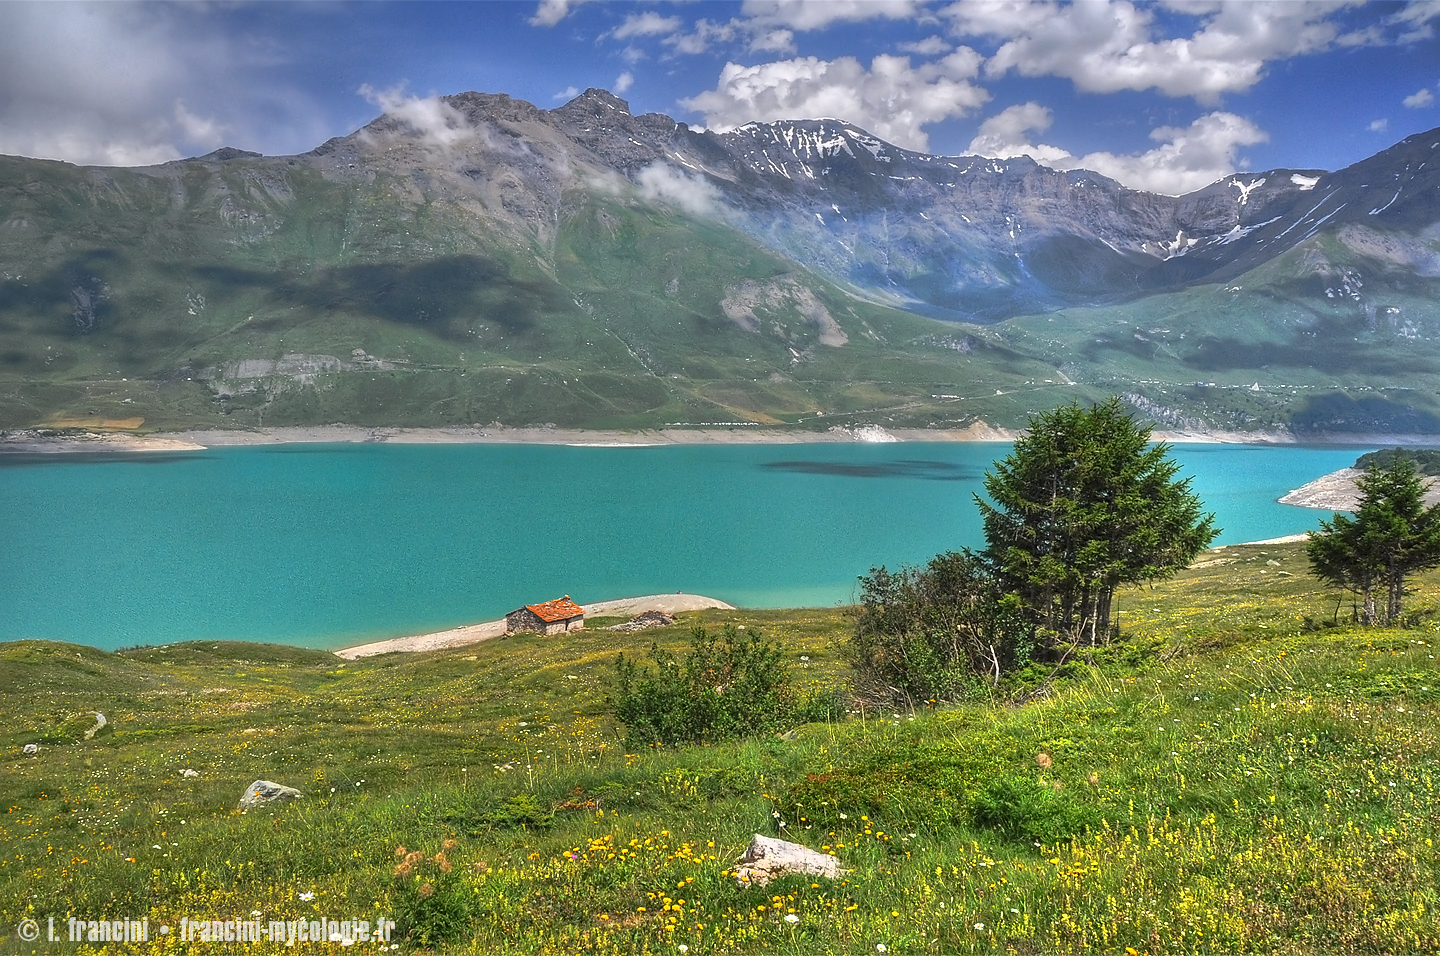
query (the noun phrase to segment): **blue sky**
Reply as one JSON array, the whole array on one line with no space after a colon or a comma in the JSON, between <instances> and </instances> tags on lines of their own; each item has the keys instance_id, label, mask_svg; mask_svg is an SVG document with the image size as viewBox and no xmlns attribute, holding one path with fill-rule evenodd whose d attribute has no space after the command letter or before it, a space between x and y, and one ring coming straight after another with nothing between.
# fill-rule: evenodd
<instances>
[{"instance_id":1,"label":"blue sky","mask_svg":"<svg viewBox=\"0 0 1440 956\"><path fill-rule=\"evenodd\" d=\"M1239 169L1340 168L1440 122L1440 0L1358 3L1329 0L998 2L967 0L772 0L628 3L574 0L462 3L122 3L0 3L0 152L85 163L133 165L198 154L224 144L275 154L306 151L414 98L472 90L503 92L551 109L588 86L607 88L630 100L633 112L661 112L695 125L722 130L752 120L831 116L853 122L901 146L945 154L1029 155L1052 166L1093 168L1138 188L1182 193Z\"/></svg>"}]
</instances>

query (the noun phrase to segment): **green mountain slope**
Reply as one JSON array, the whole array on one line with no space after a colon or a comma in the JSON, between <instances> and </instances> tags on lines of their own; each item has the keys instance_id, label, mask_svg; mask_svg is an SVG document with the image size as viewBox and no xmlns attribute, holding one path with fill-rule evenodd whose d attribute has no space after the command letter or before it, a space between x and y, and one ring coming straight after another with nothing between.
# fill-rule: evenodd
<instances>
[{"instance_id":1,"label":"green mountain slope","mask_svg":"<svg viewBox=\"0 0 1440 956\"><path fill-rule=\"evenodd\" d=\"M1020 352L1068 355L1062 371L1100 390L1127 394L1134 405L1166 427L1249 429L1291 428L1299 437L1370 433L1435 434L1440 427L1440 268L1440 244L1352 226L1315 236L1270 261L1226 283L1201 286L1106 308L1065 310L1051 315L1023 317L1001 324L1005 341Z\"/></svg>"},{"instance_id":2,"label":"green mountain slope","mask_svg":"<svg viewBox=\"0 0 1440 956\"><path fill-rule=\"evenodd\" d=\"M556 111L482 93L444 99L446 129L417 129L389 116L299 157L264 157L233 150L150 168L110 170L0 156L0 428L84 426L137 429L342 423L379 426L534 425L623 428L730 423L811 428L864 423L901 426L1023 425L1031 412L1118 391L1163 427L1290 432L1305 438L1440 433L1435 374L1440 365L1440 253L1422 136L1325 178L1271 175L1272 185L1220 183L1180 200L1129 192L1116 205L1100 199L1120 186L1025 164L951 163L913 153L900 158L936 181L901 180L841 143L805 183L758 170L753 153L732 153L765 129L730 142L653 115L631 117L622 100L592 90ZM1104 302L983 325L923 318L952 284L978 283L1010 302ZM926 305L895 275L946 274ZM1178 215L1194 229L1157 246L1149 238ZM852 267L859 261L890 264L862 283ZM1130 266L1099 269L1097 255L1124 258Z\"/></svg>"},{"instance_id":3,"label":"green mountain slope","mask_svg":"<svg viewBox=\"0 0 1440 956\"><path fill-rule=\"evenodd\" d=\"M724 225L625 197L572 189L546 243L502 233L457 202L416 200L397 177L338 183L299 159L285 163L241 157L226 161L174 164L156 171L90 170L17 159L0 160L5 219L0 229L0 423L7 426L143 418L145 427L329 423L416 425L488 423L634 427L674 422L790 422L874 412L897 423L929 423L936 394L990 395L1046 374L1044 364L975 338L964 353L947 346L952 327L857 300Z\"/></svg>"}]
</instances>

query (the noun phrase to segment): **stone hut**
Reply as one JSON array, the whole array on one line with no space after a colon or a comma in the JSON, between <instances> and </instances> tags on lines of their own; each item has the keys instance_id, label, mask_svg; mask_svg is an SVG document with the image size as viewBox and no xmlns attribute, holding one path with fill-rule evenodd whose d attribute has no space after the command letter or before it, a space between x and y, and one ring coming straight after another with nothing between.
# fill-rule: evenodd
<instances>
[{"instance_id":1,"label":"stone hut","mask_svg":"<svg viewBox=\"0 0 1440 956\"><path fill-rule=\"evenodd\" d=\"M584 609L575 603L567 596L539 604L529 605L508 613L505 618L507 634L526 631L548 635L583 629L584 625Z\"/></svg>"}]
</instances>

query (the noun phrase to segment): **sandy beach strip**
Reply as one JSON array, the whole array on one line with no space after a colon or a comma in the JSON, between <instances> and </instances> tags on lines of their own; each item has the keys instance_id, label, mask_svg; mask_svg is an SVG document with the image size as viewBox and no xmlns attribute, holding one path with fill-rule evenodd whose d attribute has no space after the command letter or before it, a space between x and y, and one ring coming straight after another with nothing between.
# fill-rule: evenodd
<instances>
[{"instance_id":1,"label":"sandy beach strip","mask_svg":"<svg viewBox=\"0 0 1440 956\"><path fill-rule=\"evenodd\" d=\"M1296 543L1308 540L1308 533L1299 533L1272 538L1217 546L1210 551L1221 551L1233 547L1244 547L1262 545L1272 545Z\"/></svg>"},{"instance_id":2,"label":"sandy beach strip","mask_svg":"<svg viewBox=\"0 0 1440 956\"><path fill-rule=\"evenodd\" d=\"M333 652L339 657L350 660L390 653L440 650L473 644L504 635L506 628L504 619L458 627L440 632L398 638L344 648ZM707 609L735 610L734 605L709 597L678 592L676 593L624 598L581 605L587 616L632 616L650 610L663 611L670 614Z\"/></svg>"}]
</instances>

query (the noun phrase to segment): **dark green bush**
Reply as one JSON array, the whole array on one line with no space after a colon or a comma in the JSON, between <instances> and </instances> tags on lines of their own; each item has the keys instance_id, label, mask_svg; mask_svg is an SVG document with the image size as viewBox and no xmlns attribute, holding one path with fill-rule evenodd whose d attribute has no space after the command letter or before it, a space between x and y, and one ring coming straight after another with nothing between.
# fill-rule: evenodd
<instances>
[{"instance_id":1,"label":"dark green bush","mask_svg":"<svg viewBox=\"0 0 1440 956\"><path fill-rule=\"evenodd\" d=\"M869 703L909 708L931 702L954 702L985 697L1004 674L1029 662L1033 653L1032 629L1025 626L1015 596L1004 594L980 557L968 552L939 554L923 568L903 568L892 572L881 566L860 579L862 592L847 656L855 672L855 687L861 699Z\"/></svg>"},{"instance_id":2,"label":"dark green bush","mask_svg":"<svg viewBox=\"0 0 1440 956\"><path fill-rule=\"evenodd\" d=\"M1063 791L1039 781L1002 777L988 783L974 799L971 810L973 823L1016 842L1053 845L1080 834L1099 820L1093 808L1077 803Z\"/></svg>"},{"instance_id":3,"label":"dark green bush","mask_svg":"<svg viewBox=\"0 0 1440 956\"><path fill-rule=\"evenodd\" d=\"M547 829L553 824L555 813L553 808L540 802L535 796L529 793L520 793L510 798L503 804L484 814L481 821L497 829L519 829L542 830Z\"/></svg>"},{"instance_id":4,"label":"dark green bush","mask_svg":"<svg viewBox=\"0 0 1440 956\"><path fill-rule=\"evenodd\" d=\"M653 644L651 653L656 669L641 668L621 654L617 661L616 717L625 725L627 747L704 743L776 733L804 719L781 648L765 640L757 630L744 633L727 624L718 642L702 626L692 630L690 650L682 662Z\"/></svg>"}]
</instances>

